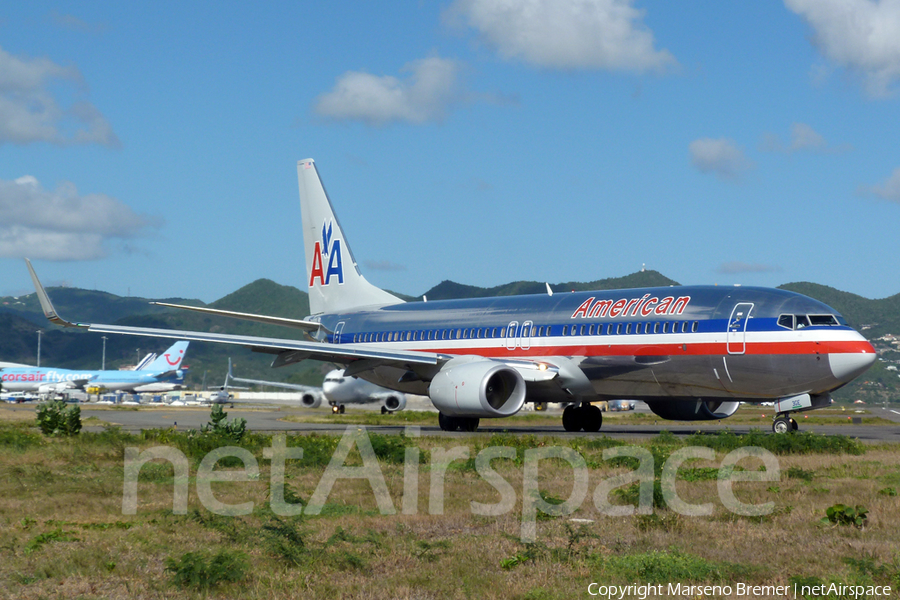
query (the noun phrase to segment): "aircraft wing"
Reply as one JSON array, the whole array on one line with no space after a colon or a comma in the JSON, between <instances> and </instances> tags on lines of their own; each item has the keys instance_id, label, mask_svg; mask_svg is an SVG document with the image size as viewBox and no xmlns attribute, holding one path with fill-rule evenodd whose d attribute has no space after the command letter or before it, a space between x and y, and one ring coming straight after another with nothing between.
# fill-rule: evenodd
<instances>
[{"instance_id":1,"label":"aircraft wing","mask_svg":"<svg viewBox=\"0 0 900 600\"><path fill-rule=\"evenodd\" d=\"M280 366L306 359L314 359L345 364L364 359L382 364L409 365L438 365L452 357L434 353L366 347L354 344L330 344L322 342L174 330L89 323L70 322L59 316L28 259L26 261L43 311L48 320L61 326L82 328L94 332L165 338L194 341L222 343L248 347L254 351L278 355L272 366Z\"/></svg>"},{"instance_id":2,"label":"aircraft wing","mask_svg":"<svg viewBox=\"0 0 900 600\"><path fill-rule=\"evenodd\" d=\"M308 333L318 331L322 327L318 322L293 319L233 311L168 303L162 302L152 302L149 304L199 312L218 316L222 316L258 322L302 329Z\"/></svg>"}]
</instances>

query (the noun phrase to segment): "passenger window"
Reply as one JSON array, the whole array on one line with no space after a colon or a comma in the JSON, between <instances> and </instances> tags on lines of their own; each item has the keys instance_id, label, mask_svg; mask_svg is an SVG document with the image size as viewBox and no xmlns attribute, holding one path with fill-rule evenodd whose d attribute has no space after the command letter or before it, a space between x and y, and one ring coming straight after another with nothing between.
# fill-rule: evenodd
<instances>
[{"instance_id":1,"label":"passenger window","mask_svg":"<svg viewBox=\"0 0 900 600\"><path fill-rule=\"evenodd\" d=\"M616 335L620 335L622 331L622 325L623 324L619 323L617 324L616 325Z\"/></svg>"},{"instance_id":2,"label":"passenger window","mask_svg":"<svg viewBox=\"0 0 900 600\"><path fill-rule=\"evenodd\" d=\"M663 333L669 333L670 324L669 322L665 322L663 325Z\"/></svg>"},{"instance_id":3,"label":"passenger window","mask_svg":"<svg viewBox=\"0 0 900 600\"><path fill-rule=\"evenodd\" d=\"M784 314L779 316L778 325L787 329L793 330L794 326L794 319L793 315Z\"/></svg>"},{"instance_id":4,"label":"passenger window","mask_svg":"<svg viewBox=\"0 0 900 600\"><path fill-rule=\"evenodd\" d=\"M568 326L563 326L562 334L563 336L567 335L568 331Z\"/></svg>"},{"instance_id":5,"label":"passenger window","mask_svg":"<svg viewBox=\"0 0 900 600\"><path fill-rule=\"evenodd\" d=\"M594 335L595 325L593 324L592 323L589 327L588 335Z\"/></svg>"},{"instance_id":6,"label":"passenger window","mask_svg":"<svg viewBox=\"0 0 900 600\"><path fill-rule=\"evenodd\" d=\"M626 335L631 333L632 325L633 324L629 323L626 325L626 329L625 331Z\"/></svg>"},{"instance_id":7,"label":"passenger window","mask_svg":"<svg viewBox=\"0 0 900 600\"><path fill-rule=\"evenodd\" d=\"M692 324L692 326L691 331L694 333L698 332L699 326L699 322L695 321Z\"/></svg>"}]
</instances>

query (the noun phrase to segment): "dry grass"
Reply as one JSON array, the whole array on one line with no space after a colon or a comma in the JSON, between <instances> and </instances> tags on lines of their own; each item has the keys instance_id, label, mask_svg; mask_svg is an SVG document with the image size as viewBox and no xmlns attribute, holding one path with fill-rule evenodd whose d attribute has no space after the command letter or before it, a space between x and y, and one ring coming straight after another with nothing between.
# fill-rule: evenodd
<instances>
[{"instance_id":1,"label":"dry grass","mask_svg":"<svg viewBox=\"0 0 900 600\"><path fill-rule=\"evenodd\" d=\"M602 461L603 444L551 438L424 438L413 440L427 459L419 467L417 514L403 514L404 464L382 459L378 464L398 515L380 515L368 480L345 479L337 481L320 516L278 519L268 506L269 461L263 459L260 445L269 446L268 438L254 439L248 446L259 461L260 478L247 482L212 484L218 500L228 503L254 502L250 515L221 518L208 512L198 500L195 476L200 460L192 456L188 515L172 514L173 470L165 463L147 463L141 473L137 515L122 514L123 447L134 446L144 449L162 444L122 434L82 435L77 439L44 439L24 422L0 424L0 598L335 598L358 599L517 598L535 600L586 596L590 581L606 585L658 582L788 584L791 577L900 583L900 514L897 497L880 493L889 487L900 491L900 446L869 446L863 454L795 454L779 456L780 481L736 483L737 496L745 503L776 502L772 515L740 518L723 508L715 482L702 467L716 467L725 455L684 465L699 476L677 481L677 491L687 502L713 504L711 516L686 517L658 508L652 516L608 517L594 507L592 495L599 482L628 470ZM536 542L527 545L520 538L522 523L523 450L574 443L590 466L588 495L573 515L538 518ZM465 461L454 461L444 474L444 514L430 514L429 491L439 471L429 463L437 448L465 447L470 457L489 444L514 446L520 451L516 460L498 459L491 464L516 492L514 510L495 517L473 515L470 502L498 503L502 495ZM166 560L192 552L214 554L221 551L244 557L247 567L243 580L206 590L178 587L166 569ZM540 489L545 498L567 499L572 491L572 469L557 459L540 462ZM326 468L288 460L286 472L290 489L305 502L312 496ZM838 502L868 507L868 525L861 529L820 524L826 508ZM663 436L640 444L664 456L682 442ZM844 562L848 559L869 561L875 572ZM311 437L300 441L327 444L334 440Z\"/></svg>"}]
</instances>

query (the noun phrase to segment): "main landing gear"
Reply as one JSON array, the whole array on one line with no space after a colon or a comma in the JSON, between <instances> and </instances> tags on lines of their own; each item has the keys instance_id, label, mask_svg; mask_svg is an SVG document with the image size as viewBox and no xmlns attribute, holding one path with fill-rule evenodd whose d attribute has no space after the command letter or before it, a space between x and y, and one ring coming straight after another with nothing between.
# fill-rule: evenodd
<instances>
[{"instance_id":1,"label":"main landing gear","mask_svg":"<svg viewBox=\"0 0 900 600\"><path fill-rule=\"evenodd\" d=\"M774 433L781 434L796 431L799 429L797 422L792 418L790 417L790 413L779 413L774 417L772 428Z\"/></svg>"},{"instance_id":2,"label":"main landing gear","mask_svg":"<svg viewBox=\"0 0 900 600\"><path fill-rule=\"evenodd\" d=\"M473 432L477 430L480 420L478 417L449 416L439 412L439 425L442 431L454 431Z\"/></svg>"},{"instance_id":3,"label":"main landing gear","mask_svg":"<svg viewBox=\"0 0 900 600\"><path fill-rule=\"evenodd\" d=\"M600 408L592 405L588 402L583 402L580 406L572 405L567 406L563 411L562 422L565 431L570 432L575 432L583 430L586 432L597 432L601 429L602 423L602 413Z\"/></svg>"}]
</instances>

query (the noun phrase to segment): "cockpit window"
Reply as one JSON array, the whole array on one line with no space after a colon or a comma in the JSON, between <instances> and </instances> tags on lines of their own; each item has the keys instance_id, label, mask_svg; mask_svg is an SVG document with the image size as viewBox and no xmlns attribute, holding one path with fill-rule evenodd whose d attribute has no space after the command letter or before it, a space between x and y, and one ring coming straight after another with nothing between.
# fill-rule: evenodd
<instances>
[{"instance_id":1,"label":"cockpit window","mask_svg":"<svg viewBox=\"0 0 900 600\"><path fill-rule=\"evenodd\" d=\"M835 326L840 325L834 315L809 315L810 323L815 326Z\"/></svg>"},{"instance_id":2,"label":"cockpit window","mask_svg":"<svg viewBox=\"0 0 900 600\"><path fill-rule=\"evenodd\" d=\"M811 326L837 326L842 325L834 315L827 314L823 315L798 315L784 314L779 316L778 321L778 325L787 329L799 330Z\"/></svg>"}]
</instances>

